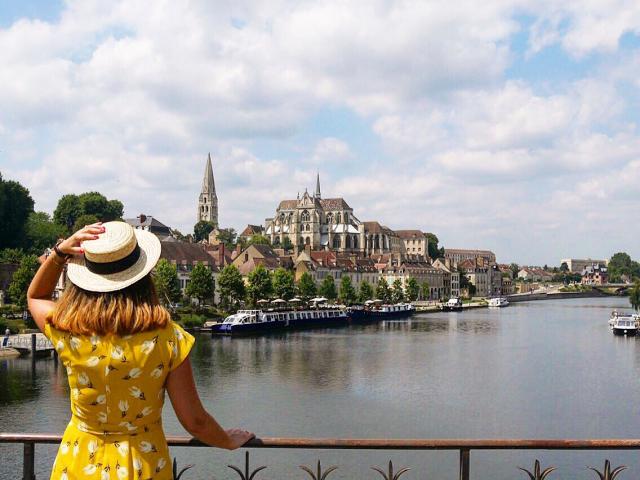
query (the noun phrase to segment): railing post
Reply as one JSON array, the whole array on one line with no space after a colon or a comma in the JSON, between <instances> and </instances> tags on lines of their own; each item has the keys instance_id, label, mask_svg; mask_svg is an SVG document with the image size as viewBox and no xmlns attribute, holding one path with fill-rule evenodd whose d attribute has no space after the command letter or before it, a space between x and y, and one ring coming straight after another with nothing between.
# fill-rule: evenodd
<instances>
[{"instance_id":1,"label":"railing post","mask_svg":"<svg viewBox=\"0 0 640 480\"><path fill-rule=\"evenodd\" d=\"M470 470L469 464L470 456L470 451L468 448L460 449L460 480L469 480Z\"/></svg>"},{"instance_id":2,"label":"railing post","mask_svg":"<svg viewBox=\"0 0 640 480\"><path fill-rule=\"evenodd\" d=\"M23 480L36 480L34 467L35 463L35 444L32 442L24 442L23 461Z\"/></svg>"}]
</instances>

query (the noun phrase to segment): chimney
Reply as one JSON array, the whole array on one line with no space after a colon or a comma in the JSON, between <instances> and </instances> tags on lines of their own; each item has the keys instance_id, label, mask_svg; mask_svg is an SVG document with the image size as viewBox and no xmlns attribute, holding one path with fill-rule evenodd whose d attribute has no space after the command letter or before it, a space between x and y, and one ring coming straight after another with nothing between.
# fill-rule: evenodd
<instances>
[{"instance_id":1,"label":"chimney","mask_svg":"<svg viewBox=\"0 0 640 480\"><path fill-rule=\"evenodd\" d=\"M146 215L141 213L139 216L140 222L140 224L142 224L146 221L147 217Z\"/></svg>"},{"instance_id":2,"label":"chimney","mask_svg":"<svg viewBox=\"0 0 640 480\"><path fill-rule=\"evenodd\" d=\"M218 266L222 268L223 266L224 268L225 256L225 247L224 243L220 243L218 247Z\"/></svg>"}]
</instances>

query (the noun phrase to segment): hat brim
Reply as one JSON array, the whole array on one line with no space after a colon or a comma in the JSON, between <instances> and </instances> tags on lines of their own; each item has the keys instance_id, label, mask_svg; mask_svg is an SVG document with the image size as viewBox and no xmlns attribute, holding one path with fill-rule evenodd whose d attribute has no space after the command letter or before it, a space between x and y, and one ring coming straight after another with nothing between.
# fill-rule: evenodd
<instances>
[{"instance_id":1,"label":"hat brim","mask_svg":"<svg viewBox=\"0 0 640 480\"><path fill-rule=\"evenodd\" d=\"M141 251L138 260L130 267L120 272L109 274L97 274L92 272L86 267L84 256L75 256L69 261L67 269L67 277L73 284L85 290L99 293L117 291L126 288L144 277L153 270L160 257L161 251L161 245L159 239L150 232L136 229L134 232Z\"/></svg>"}]
</instances>

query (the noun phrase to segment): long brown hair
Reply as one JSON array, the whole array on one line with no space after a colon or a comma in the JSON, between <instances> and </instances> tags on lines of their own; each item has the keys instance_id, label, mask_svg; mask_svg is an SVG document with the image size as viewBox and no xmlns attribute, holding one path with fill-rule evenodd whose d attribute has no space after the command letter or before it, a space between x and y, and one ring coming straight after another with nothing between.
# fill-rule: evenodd
<instances>
[{"instance_id":1,"label":"long brown hair","mask_svg":"<svg viewBox=\"0 0 640 480\"><path fill-rule=\"evenodd\" d=\"M151 275L147 275L137 282L121 290L103 293L87 291L82 289L68 281L64 292L50 318L50 323L57 329L70 332L79 335L88 335L95 334L99 335L114 334L121 336L165 327L170 319L170 313L160 304Z\"/></svg>"}]
</instances>

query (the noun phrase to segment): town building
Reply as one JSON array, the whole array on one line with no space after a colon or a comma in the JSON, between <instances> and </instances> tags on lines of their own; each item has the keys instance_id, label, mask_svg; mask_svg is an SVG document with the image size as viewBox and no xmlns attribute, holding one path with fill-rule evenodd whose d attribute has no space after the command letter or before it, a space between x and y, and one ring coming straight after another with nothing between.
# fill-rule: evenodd
<instances>
[{"instance_id":1,"label":"town building","mask_svg":"<svg viewBox=\"0 0 640 480\"><path fill-rule=\"evenodd\" d=\"M257 267L261 265L268 270L273 271L280 267L291 270L294 266L293 260L290 256L282 255L284 253L275 249L268 245L256 244L252 244L238 254L232 262L239 270L242 275L246 277Z\"/></svg>"},{"instance_id":2,"label":"town building","mask_svg":"<svg viewBox=\"0 0 640 480\"><path fill-rule=\"evenodd\" d=\"M566 258L561 260L560 265L566 264L568 268L570 273L582 273L586 267L596 264L605 266L608 266L608 260L581 259Z\"/></svg>"},{"instance_id":3,"label":"town building","mask_svg":"<svg viewBox=\"0 0 640 480\"><path fill-rule=\"evenodd\" d=\"M581 274L582 276L581 283L585 285L602 285L608 283L608 271L607 267L603 264L593 263L585 267Z\"/></svg>"},{"instance_id":4,"label":"town building","mask_svg":"<svg viewBox=\"0 0 640 480\"><path fill-rule=\"evenodd\" d=\"M533 267L523 266L518 272L517 278L525 281L542 282L548 282L553 279L553 275L543 269L537 267Z\"/></svg>"},{"instance_id":5,"label":"town building","mask_svg":"<svg viewBox=\"0 0 640 480\"><path fill-rule=\"evenodd\" d=\"M484 257L480 256L473 259L466 259L459 263L458 265L471 284L475 286L476 289L475 296L482 297L486 297L490 295L491 291L491 267Z\"/></svg>"},{"instance_id":6,"label":"town building","mask_svg":"<svg viewBox=\"0 0 640 480\"><path fill-rule=\"evenodd\" d=\"M460 297L460 274L458 270L457 264L447 259L441 259L439 258L432 262L432 265L436 268L442 270L444 274L444 297Z\"/></svg>"},{"instance_id":7,"label":"town building","mask_svg":"<svg viewBox=\"0 0 640 480\"><path fill-rule=\"evenodd\" d=\"M384 277L390 288L396 280L400 280L405 292L409 278L414 278L422 289L422 285L426 282L428 283L430 292L428 298L425 299L421 290L419 300L437 300L451 295L445 288L445 279L446 273L441 269L437 268L425 261L406 261L398 262L392 262L380 272L381 277Z\"/></svg>"},{"instance_id":8,"label":"town building","mask_svg":"<svg viewBox=\"0 0 640 480\"><path fill-rule=\"evenodd\" d=\"M251 237L255 235L264 235L264 229L262 226L249 224L238 236L238 240L248 242Z\"/></svg>"},{"instance_id":9,"label":"town building","mask_svg":"<svg viewBox=\"0 0 640 480\"><path fill-rule=\"evenodd\" d=\"M404 251L408 257L418 259L428 259L428 239L426 233L419 230L395 230L395 233L403 243Z\"/></svg>"},{"instance_id":10,"label":"town building","mask_svg":"<svg viewBox=\"0 0 640 480\"><path fill-rule=\"evenodd\" d=\"M474 260L478 257L483 258L486 262L491 264L496 262L496 258L495 254L491 251L487 250L467 249L445 248L444 251L444 255L445 259L449 259L457 263L459 263L465 260Z\"/></svg>"},{"instance_id":11,"label":"town building","mask_svg":"<svg viewBox=\"0 0 640 480\"><path fill-rule=\"evenodd\" d=\"M216 229L219 225L218 212L218 200L216 192L210 153L207 159L201 191L199 195L197 221L211 221Z\"/></svg>"},{"instance_id":12,"label":"town building","mask_svg":"<svg viewBox=\"0 0 640 480\"><path fill-rule=\"evenodd\" d=\"M152 216L150 215L141 214L135 218L128 218L123 220L136 229L148 231L156 235L161 240L169 240L173 239L171 228L167 226Z\"/></svg>"}]
</instances>

